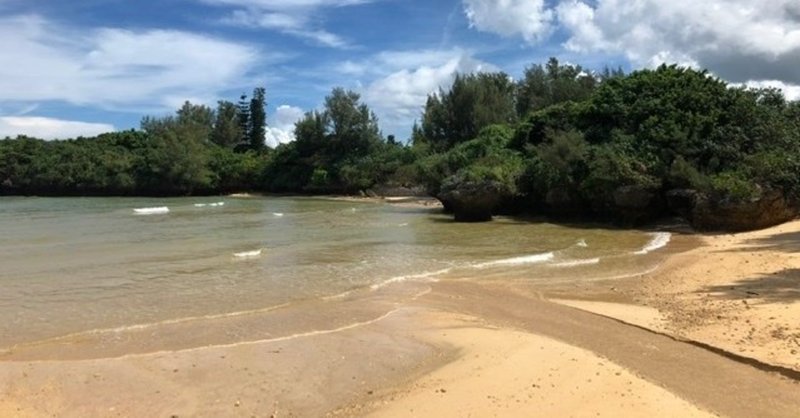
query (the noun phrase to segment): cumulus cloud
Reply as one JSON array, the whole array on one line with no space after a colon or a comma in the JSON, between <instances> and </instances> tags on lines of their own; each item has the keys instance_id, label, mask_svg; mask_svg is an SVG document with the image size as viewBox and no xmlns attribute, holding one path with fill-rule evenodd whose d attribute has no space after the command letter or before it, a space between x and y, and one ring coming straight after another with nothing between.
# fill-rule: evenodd
<instances>
[{"instance_id":1,"label":"cumulus cloud","mask_svg":"<svg viewBox=\"0 0 800 418\"><path fill-rule=\"evenodd\" d=\"M564 0L549 2L542 0L462 0L467 17L474 28L506 36L517 36L531 43L542 41L558 28L568 37L563 46L569 51L590 54L623 55L636 67L652 67L666 62L708 69L716 75L733 83L768 83L782 87L791 94L800 84L800 17L800 3L796 0L770 0L768 5L750 0L670 0Z\"/></svg>"},{"instance_id":2,"label":"cumulus cloud","mask_svg":"<svg viewBox=\"0 0 800 418\"><path fill-rule=\"evenodd\" d=\"M788 84L778 80L761 80L757 81L750 81L743 83L736 83L740 85L751 88L777 88L783 91L787 99L792 100L800 100L800 85Z\"/></svg>"},{"instance_id":3,"label":"cumulus cloud","mask_svg":"<svg viewBox=\"0 0 800 418\"><path fill-rule=\"evenodd\" d=\"M362 63L347 62L339 70L350 71L358 68L363 74L373 77L373 81L369 83L362 89L364 101L377 113L387 134L403 134L407 132L414 120L419 118L428 95L442 88L448 88L457 73L471 73L481 71L496 71L497 67L476 59L464 50L455 49L451 50L387 51L378 54Z\"/></svg>"},{"instance_id":4,"label":"cumulus cloud","mask_svg":"<svg viewBox=\"0 0 800 418\"><path fill-rule=\"evenodd\" d=\"M654 66L666 62L706 68L722 78L735 83L779 84L791 93L800 83L800 16L797 0L771 0L768 7L749 0L710 0L701 2L682 0L666 2L658 0L642 0L635 2L620 0L597 0L592 7L587 1L565 0L557 8L558 21L571 33L565 47L580 52L604 52L625 55L636 66Z\"/></svg>"},{"instance_id":5,"label":"cumulus cloud","mask_svg":"<svg viewBox=\"0 0 800 418\"><path fill-rule=\"evenodd\" d=\"M5 117L0 117L0 138L11 137L22 135L43 139L62 139L75 138L81 136L89 137L98 135L102 133L111 132L115 130L114 126L107 124L72 121L42 117L14 116L7 116Z\"/></svg>"},{"instance_id":6,"label":"cumulus cloud","mask_svg":"<svg viewBox=\"0 0 800 418\"><path fill-rule=\"evenodd\" d=\"M520 36L528 42L538 41L550 34L552 29L551 25L554 15L553 11L546 7L545 0L463 0L464 11L469 21L471 26L481 31L495 33L507 37Z\"/></svg>"},{"instance_id":7,"label":"cumulus cloud","mask_svg":"<svg viewBox=\"0 0 800 418\"><path fill-rule=\"evenodd\" d=\"M203 35L171 30L132 31L112 28L73 30L61 27L39 16L0 17L0 49L6 57L13 57L13 63L0 66L0 101L62 101L74 104L138 110L160 106L167 107L188 97L200 98L210 102L223 90L242 82L259 59L259 52L251 47Z\"/></svg>"},{"instance_id":8,"label":"cumulus cloud","mask_svg":"<svg viewBox=\"0 0 800 418\"><path fill-rule=\"evenodd\" d=\"M321 9L328 7L342 7L359 5L371 2L375 0L200 0L201 2L214 5L238 7L229 16L223 19L225 23L254 28L260 28L274 30L308 40L323 46L335 48L347 48L351 45L343 38L320 27L315 18Z\"/></svg>"},{"instance_id":9,"label":"cumulus cloud","mask_svg":"<svg viewBox=\"0 0 800 418\"><path fill-rule=\"evenodd\" d=\"M281 105L276 110L274 114L270 119L270 125L266 130L266 137L265 141L268 146L273 147L294 141L295 137L294 133L295 129L295 123L304 116L304 111L297 107L286 105Z\"/></svg>"}]
</instances>

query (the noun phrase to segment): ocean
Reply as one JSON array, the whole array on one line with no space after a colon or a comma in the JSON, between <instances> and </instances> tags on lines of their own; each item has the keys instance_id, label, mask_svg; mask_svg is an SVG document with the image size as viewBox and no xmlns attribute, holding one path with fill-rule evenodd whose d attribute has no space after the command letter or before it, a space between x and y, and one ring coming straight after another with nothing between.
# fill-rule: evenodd
<instances>
[{"instance_id":1,"label":"ocean","mask_svg":"<svg viewBox=\"0 0 800 418\"><path fill-rule=\"evenodd\" d=\"M111 356L275 338L350 326L378 318L425 291L426 283L439 280L504 280L531 284L584 282L640 275L659 267L672 237L669 233L582 225L566 226L539 221L499 218L492 223L460 224L435 209L378 203L312 198L262 197L108 198L49 198L1 197L0 210L0 358L77 358Z\"/></svg>"}]
</instances>

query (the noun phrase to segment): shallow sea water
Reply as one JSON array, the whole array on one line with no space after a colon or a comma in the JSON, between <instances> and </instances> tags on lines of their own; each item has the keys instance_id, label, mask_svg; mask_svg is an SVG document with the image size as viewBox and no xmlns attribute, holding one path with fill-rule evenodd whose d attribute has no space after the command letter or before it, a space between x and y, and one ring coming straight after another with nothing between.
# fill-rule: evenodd
<instances>
[{"instance_id":1,"label":"shallow sea water","mask_svg":"<svg viewBox=\"0 0 800 418\"><path fill-rule=\"evenodd\" d=\"M142 342L135 351L208 345L250 338L270 338L318 329L320 321L331 320L330 326L341 326L370 320L386 313L386 292L404 285L412 296L429 281L453 279L523 281L533 283L568 283L637 275L657 267L672 237L667 233L582 226L574 227L505 218L482 224L459 224L435 210L380 204L308 198L41 198L1 197L0 210L0 351L54 342L88 341L104 347L145 338L176 339L174 344L148 346ZM219 331L202 331L209 322L215 322ZM120 347L108 352L118 356L131 348Z\"/></svg>"}]
</instances>

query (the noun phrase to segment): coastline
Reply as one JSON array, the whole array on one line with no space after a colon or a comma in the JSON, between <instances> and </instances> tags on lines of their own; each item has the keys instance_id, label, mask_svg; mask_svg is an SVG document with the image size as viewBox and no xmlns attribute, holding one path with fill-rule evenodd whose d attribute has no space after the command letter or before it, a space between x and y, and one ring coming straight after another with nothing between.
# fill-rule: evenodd
<instances>
[{"instance_id":1,"label":"coastline","mask_svg":"<svg viewBox=\"0 0 800 418\"><path fill-rule=\"evenodd\" d=\"M756 232L719 235L697 235L703 243L679 249L654 273L627 279L592 283L580 288L534 289L500 281L489 284L455 281L425 284L426 289L396 304L388 303L385 313L358 326L316 330L285 338L109 358L0 361L0 416L325 416L459 416L472 415L679 416L790 416L800 408L799 382L681 340L691 340L768 365L799 370L800 330L800 296L797 285L800 268L800 221Z\"/></svg>"}]
</instances>

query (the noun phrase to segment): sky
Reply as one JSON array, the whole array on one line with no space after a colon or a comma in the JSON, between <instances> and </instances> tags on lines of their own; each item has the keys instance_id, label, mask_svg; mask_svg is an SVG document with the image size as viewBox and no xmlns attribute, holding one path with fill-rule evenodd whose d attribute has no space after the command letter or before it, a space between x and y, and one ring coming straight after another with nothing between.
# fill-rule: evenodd
<instances>
[{"instance_id":1,"label":"sky","mask_svg":"<svg viewBox=\"0 0 800 418\"><path fill-rule=\"evenodd\" d=\"M107 131L137 128L143 115L163 116L172 113L185 101L213 106L219 100L235 101L258 85L267 88L268 145L292 141L294 124L307 110L318 109L334 86L357 91L378 117L383 134L406 140L428 94L449 85L456 72L503 71L518 79L528 65L543 63L552 56L594 71L609 66L632 70L673 63L704 69L733 84L780 87L792 99L800 97L800 0L245 0L0 0L0 137L24 134L48 139L95 135Z\"/></svg>"}]
</instances>

